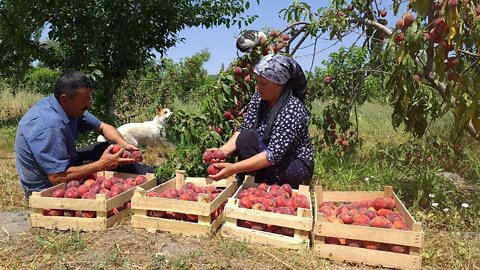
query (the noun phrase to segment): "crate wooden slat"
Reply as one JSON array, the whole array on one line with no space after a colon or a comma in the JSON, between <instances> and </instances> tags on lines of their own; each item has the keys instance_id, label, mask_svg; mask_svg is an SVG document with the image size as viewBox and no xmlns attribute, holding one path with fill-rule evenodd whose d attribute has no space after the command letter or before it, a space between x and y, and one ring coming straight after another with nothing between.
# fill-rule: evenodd
<instances>
[{"instance_id":1,"label":"crate wooden slat","mask_svg":"<svg viewBox=\"0 0 480 270\"><path fill-rule=\"evenodd\" d=\"M29 206L33 209L30 215L32 227L40 227L52 229L68 230L70 229L88 231L102 230L111 227L130 213L130 209L124 209L117 214L108 217L107 212L114 208L122 206L132 198L134 191L133 189L124 192L112 198L107 199L105 194L97 194L95 200L64 198L55 198L51 197L52 193L57 189L66 187L66 183L62 183L40 192L33 192L29 199ZM92 211L96 211L96 217L92 218L57 216L43 216L43 210L44 208L49 209L75 210ZM103 176L107 178L116 177L126 178L131 177L135 177L138 175L107 171L97 172L97 176ZM146 174L147 182L143 183L140 187L145 188L150 188L156 186L156 177L152 174Z\"/></svg>"},{"instance_id":2,"label":"crate wooden slat","mask_svg":"<svg viewBox=\"0 0 480 270\"><path fill-rule=\"evenodd\" d=\"M236 191L238 186L237 181L234 176L219 181L215 181L209 178L193 177L185 177L185 171L178 170L176 174L176 177L162 184L148 190L137 188L132 199L132 208L134 211L132 218L132 227L153 232L158 230L187 235L194 235L198 236L212 234L220 227L224 220L224 216L223 211L215 220L211 220L211 214L215 211ZM171 188L181 188L186 182L190 182L197 186L207 186L212 185L223 189L212 202L207 195L199 194L197 202L174 199L155 197L148 197L146 194L153 191L159 193L164 192ZM198 216L198 222L193 222L171 219L147 216L147 211L167 211Z\"/></svg>"},{"instance_id":3,"label":"crate wooden slat","mask_svg":"<svg viewBox=\"0 0 480 270\"><path fill-rule=\"evenodd\" d=\"M250 187L254 186L254 177L248 175L232 198L229 198L228 202L225 208L225 217L226 221L221 230L222 236L268 245L284 248L295 249L307 249L310 244L309 236L313 226L312 205L309 199L310 209L298 208L296 216L248 209L239 207L239 201L238 196L241 191ZM287 236L264 231L260 231L242 227L237 225L237 220L243 220L284 227L294 229L294 236ZM294 195L296 193L304 195L310 199L309 187L301 185L298 190L293 190Z\"/></svg>"},{"instance_id":4,"label":"crate wooden slat","mask_svg":"<svg viewBox=\"0 0 480 270\"><path fill-rule=\"evenodd\" d=\"M424 233L420 222L416 222L394 192L391 186L386 186L383 192L355 191L324 191L321 186L317 186L314 191L315 195L315 223L313 233L313 248L315 253L320 257L339 261L346 261L370 265L401 269L421 269L421 260L420 252L424 242ZM324 201L341 202L347 202L374 199L378 197L389 197L395 200L397 212L401 215L408 227L413 230L409 231L380 228L332 223L327 222L324 216L318 213L318 205ZM330 244L325 243L326 237L333 237L341 239L351 239L363 241L370 241L382 243L407 246L409 250L409 254L404 254L386 251Z\"/></svg>"}]
</instances>

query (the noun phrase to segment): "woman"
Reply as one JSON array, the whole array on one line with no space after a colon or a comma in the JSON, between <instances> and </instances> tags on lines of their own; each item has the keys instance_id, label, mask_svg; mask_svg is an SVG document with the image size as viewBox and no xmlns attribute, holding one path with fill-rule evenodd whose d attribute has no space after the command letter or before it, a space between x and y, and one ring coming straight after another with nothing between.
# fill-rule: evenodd
<instances>
[{"instance_id":1,"label":"woman","mask_svg":"<svg viewBox=\"0 0 480 270\"><path fill-rule=\"evenodd\" d=\"M215 163L215 168L222 169L218 174L208 176L215 180L222 179L232 175L245 173L255 176L256 182L265 182L270 185L288 183L294 188L298 188L299 184L309 184L312 178L314 165L313 156L313 150L308 129L308 115L303 103L305 98L306 78L300 66L292 58L278 54L264 56L255 67L254 71L257 91L253 96L248 106L247 114L239 130L235 132L226 144L219 148L227 155L237 153L239 162L233 163Z\"/></svg>"}]
</instances>

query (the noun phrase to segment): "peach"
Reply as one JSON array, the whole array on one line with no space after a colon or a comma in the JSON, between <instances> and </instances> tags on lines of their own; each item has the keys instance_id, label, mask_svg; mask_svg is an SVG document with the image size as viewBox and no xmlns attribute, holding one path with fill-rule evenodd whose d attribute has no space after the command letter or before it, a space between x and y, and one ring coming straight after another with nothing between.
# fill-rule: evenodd
<instances>
[{"instance_id":1,"label":"peach","mask_svg":"<svg viewBox=\"0 0 480 270\"><path fill-rule=\"evenodd\" d=\"M385 225L386 223L385 228L392 228L393 224L389 219L385 219Z\"/></svg>"},{"instance_id":2,"label":"peach","mask_svg":"<svg viewBox=\"0 0 480 270\"><path fill-rule=\"evenodd\" d=\"M378 217L374 217L370 222L369 225L372 227L384 228L386 227L386 223L385 222L382 218Z\"/></svg>"},{"instance_id":3,"label":"peach","mask_svg":"<svg viewBox=\"0 0 480 270\"><path fill-rule=\"evenodd\" d=\"M332 223L340 224L344 224L343 220L334 216L328 216L326 219L327 222Z\"/></svg>"},{"instance_id":4,"label":"peach","mask_svg":"<svg viewBox=\"0 0 480 270\"><path fill-rule=\"evenodd\" d=\"M414 22L415 18L411 13L406 13L403 17L403 18L405 25L405 26L409 26Z\"/></svg>"},{"instance_id":5,"label":"peach","mask_svg":"<svg viewBox=\"0 0 480 270\"><path fill-rule=\"evenodd\" d=\"M388 209L393 210L391 209L395 208L395 200L392 198L385 198L385 208Z\"/></svg>"},{"instance_id":6,"label":"peach","mask_svg":"<svg viewBox=\"0 0 480 270\"><path fill-rule=\"evenodd\" d=\"M111 153L114 154L118 153L122 148L121 148L119 144L114 144L112 148L111 149Z\"/></svg>"},{"instance_id":7,"label":"peach","mask_svg":"<svg viewBox=\"0 0 480 270\"><path fill-rule=\"evenodd\" d=\"M238 198L240 199L244 197L246 197L251 194L250 191L246 190L241 190L243 191L240 191Z\"/></svg>"},{"instance_id":8,"label":"peach","mask_svg":"<svg viewBox=\"0 0 480 270\"><path fill-rule=\"evenodd\" d=\"M371 241L363 241L362 246L365 248L369 249L378 250L380 247L380 243Z\"/></svg>"},{"instance_id":9,"label":"peach","mask_svg":"<svg viewBox=\"0 0 480 270\"><path fill-rule=\"evenodd\" d=\"M408 251L407 252L407 247L402 245L391 245L390 249L392 252L401 253L407 253Z\"/></svg>"},{"instance_id":10,"label":"peach","mask_svg":"<svg viewBox=\"0 0 480 270\"><path fill-rule=\"evenodd\" d=\"M202 156L203 161L207 163L210 163L213 158L213 151L205 151Z\"/></svg>"},{"instance_id":11,"label":"peach","mask_svg":"<svg viewBox=\"0 0 480 270\"><path fill-rule=\"evenodd\" d=\"M112 180L111 179L107 179L103 181L101 185L102 188L107 188L105 189L111 190L111 189L114 184Z\"/></svg>"},{"instance_id":12,"label":"peach","mask_svg":"<svg viewBox=\"0 0 480 270\"><path fill-rule=\"evenodd\" d=\"M67 217L75 217L76 211L74 210L64 210L64 211L63 215Z\"/></svg>"},{"instance_id":13,"label":"peach","mask_svg":"<svg viewBox=\"0 0 480 270\"><path fill-rule=\"evenodd\" d=\"M258 189L253 190L252 194L258 197L264 197L264 195L265 191L261 189L256 188Z\"/></svg>"},{"instance_id":14,"label":"peach","mask_svg":"<svg viewBox=\"0 0 480 270\"><path fill-rule=\"evenodd\" d=\"M210 175L214 175L218 174L221 170L221 169L215 167L214 164L210 164L207 169L208 174Z\"/></svg>"},{"instance_id":15,"label":"peach","mask_svg":"<svg viewBox=\"0 0 480 270\"><path fill-rule=\"evenodd\" d=\"M403 219L401 215L399 213L395 212L391 212L386 215L386 218L392 222L392 223L396 221L403 221Z\"/></svg>"},{"instance_id":16,"label":"peach","mask_svg":"<svg viewBox=\"0 0 480 270\"><path fill-rule=\"evenodd\" d=\"M135 183L136 185L140 185L148 181L148 180L145 176L141 175L138 175L135 179Z\"/></svg>"},{"instance_id":17,"label":"peach","mask_svg":"<svg viewBox=\"0 0 480 270\"><path fill-rule=\"evenodd\" d=\"M289 194L290 198L292 195L292 188L290 184L286 183L287 184L283 184L281 187L281 189L282 189Z\"/></svg>"},{"instance_id":18,"label":"peach","mask_svg":"<svg viewBox=\"0 0 480 270\"><path fill-rule=\"evenodd\" d=\"M363 200L358 202L357 203L358 207L361 208L368 208L372 205L369 205L372 203L368 200Z\"/></svg>"},{"instance_id":19,"label":"peach","mask_svg":"<svg viewBox=\"0 0 480 270\"><path fill-rule=\"evenodd\" d=\"M64 211L60 209L51 209L48 213L49 216L62 216L64 215Z\"/></svg>"},{"instance_id":20,"label":"peach","mask_svg":"<svg viewBox=\"0 0 480 270\"><path fill-rule=\"evenodd\" d=\"M271 185L271 186L269 190L270 193L272 193L279 189L281 189L281 187L279 185L275 184Z\"/></svg>"},{"instance_id":21,"label":"peach","mask_svg":"<svg viewBox=\"0 0 480 270\"><path fill-rule=\"evenodd\" d=\"M107 196L107 198L112 198L117 196L121 194L122 192L117 189L116 190L112 190Z\"/></svg>"},{"instance_id":22,"label":"peach","mask_svg":"<svg viewBox=\"0 0 480 270\"><path fill-rule=\"evenodd\" d=\"M195 189L195 185L191 182L186 182L182 187L182 189L189 190L193 190Z\"/></svg>"},{"instance_id":23,"label":"peach","mask_svg":"<svg viewBox=\"0 0 480 270\"><path fill-rule=\"evenodd\" d=\"M326 237L325 242L327 244L341 245L341 242L339 238L331 237Z\"/></svg>"},{"instance_id":24,"label":"peach","mask_svg":"<svg viewBox=\"0 0 480 270\"><path fill-rule=\"evenodd\" d=\"M198 194L205 193L205 191L203 187L199 186L195 186L193 190L194 192Z\"/></svg>"},{"instance_id":25,"label":"peach","mask_svg":"<svg viewBox=\"0 0 480 270\"><path fill-rule=\"evenodd\" d=\"M247 228L251 228L251 222L249 221L242 220L238 220L237 226L238 225L240 227Z\"/></svg>"},{"instance_id":26,"label":"peach","mask_svg":"<svg viewBox=\"0 0 480 270\"><path fill-rule=\"evenodd\" d=\"M222 150L218 149L214 151L213 154L213 159L222 160L226 159L225 158L225 154Z\"/></svg>"},{"instance_id":27,"label":"peach","mask_svg":"<svg viewBox=\"0 0 480 270\"><path fill-rule=\"evenodd\" d=\"M376 217L377 215L376 211L371 209L367 209L363 214L369 218L370 220Z\"/></svg>"},{"instance_id":28,"label":"peach","mask_svg":"<svg viewBox=\"0 0 480 270\"><path fill-rule=\"evenodd\" d=\"M244 208L251 209L253 204L252 203L249 199L248 197L243 197L240 199L240 203L239 205Z\"/></svg>"},{"instance_id":29,"label":"peach","mask_svg":"<svg viewBox=\"0 0 480 270\"><path fill-rule=\"evenodd\" d=\"M206 189L207 193L211 193L211 194L219 192L219 191L215 186L211 185L209 187L208 185Z\"/></svg>"},{"instance_id":30,"label":"peach","mask_svg":"<svg viewBox=\"0 0 480 270\"><path fill-rule=\"evenodd\" d=\"M404 222L400 220L393 222L392 228L397 229L403 229L408 228Z\"/></svg>"},{"instance_id":31,"label":"peach","mask_svg":"<svg viewBox=\"0 0 480 270\"><path fill-rule=\"evenodd\" d=\"M87 218L95 218L96 216L96 212L94 211L82 211L82 217Z\"/></svg>"},{"instance_id":32,"label":"peach","mask_svg":"<svg viewBox=\"0 0 480 270\"><path fill-rule=\"evenodd\" d=\"M164 211L151 211L150 214L153 217L161 218L165 217L166 212Z\"/></svg>"},{"instance_id":33,"label":"peach","mask_svg":"<svg viewBox=\"0 0 480 270\"><path fill-rule=\"evenodd\" d=\"M294 231L295 231L293 228L281 227L282 231L282 234L288 236L292 236L294 235Z\"/></svg>"},{"instance_id":34,"label":"peach","mask_svg":"<svg viewBox=\"0 0 480 270\"><path fill-rule=\"evenodd\" d=\"M359 215L355 216L353 224L356 225L368 226L370 222L370 219L366 216L363 214L357 214Z\"/></svg>"},{"instance_id":35,"label":"peach","mask_svg":"<svg viewBox=\"0 0 480 270\"><path fill-rule=\"evenodd\" d=\"M82 195L89 191L90 187L89 189L89 186L84 185L80 185L78 188L78 195L79 197L84 196Z\"/></svg>"},{"instance_id":36,"label":"peach","mask_svg":"<svg viewBox=\"0 0 480 270\"><path fill-rule=\"evenodd\" d=\"M94 193L90 192L87 192L82 195L82 199L96 199L96 195Z\"/></svg>"},{"instance_id":37,"label":"peach","mask_svg":"<svg viewBox=\"0 0 480 270\"><path fill-rule=\"evenodd\" d=\"M329 216L333 214L333 209L326 205L325 205L320 208L319 207L319 212L325 215L325 216ZM278 201L277 204L278 206Z\"/></svg>"},{"instance_id":38,"label":"peach","mask_svg":"<svg viewBox=\"0 0 480 270\"><path fill-rule=\"evenodd\" d=\"M113 192L114 191L119 191L117 192L122 193L124 190L124 188L122 184L118 183L114 184L110 190Z\"/></svg>"},{"instance_id":39,"label":"peach","mask_svg":"<svg viewBox=\"0 0 480 270\"><path fill-rule=\"evenodd\" d=\"M261 203L255 203L252 207L251 209L255 210L264 211L265 211L265 206Z\"/></svg>"},{"instance_id":40,"label":"peach","mask_svg":"<svg viewBox=\"0 0 480 270\"><path fill-rule=\"evenodd\" d=\"M292 207L295 210L297 210L297 206L298 207L296 202L294 201L296 200L291 199L287 199L286 202L286 207L288 206Z\"/></svg>"},{"instance_id":41,"label":"peach","mask_svg":"<svg viewBox=\"0 0 480 270\"><path fill-rule=\"evenodd\" d=\"M376 210L378 211L380 209L385 208L386 205L385 200L384 198L376 198L372 203L372 207Z\"/></svg>"},{"instance_id":42,"label":"peach","mask_svg":"<svg viewBox=\"0 0 480 270\"><path fill-rule=\"evenodd\" d=\"M288 211L288 214L292 215L296 215L296 210L292 207L288 205L284 207L286 208L285 209L289 210Z\"/></svg>"},{"instance_id":43,"label":"peach","mask_svg":"<svg viewBox=\"0 0 480 270\"><path fill-rule=\"evenodd\" d=\"M346 240L346 245L352 247L361 247L362 245L361 241L357 240L349 239Z\"/></svg>"},{"instance_id":44,"label":"peach","mask_svg":"<svg viewBox=\"0 0 480 270\"><path fill-rule=\"evenodd\" d=\"M270 199L265 199L263 202L263 203L265 207L265 211L272 211L272 209L276 207L276 204L274 200Z\"/></svg>"},{"instance_id":45,"label":"peach","mask_svg":"<svg viewBox=\"0 0 480 270\"><path fill-rule=\"evenodd\" d=\"M254 230L264 231L266 228L266 224L255 222L250 222L251 226L250 228Z\"/></svg>"},{"instance_id":46,"label":"peach","mask_svg":"<svg viewBox=\"0 0 480 270\"><path fill-rule=\"evenodd\" d=\"M66 187L67 189L71 187L76 187L77 189L80 185L79 181L75 180L70 181L68 182Z\"/></svg>"},{"instance_id":47,"label":"peach","mask_svg":"<svg viewBox=\"0 0 480 270\"><path fill-rule=\"evenodd\" d=\"M124 152L122 154L122 158L132 158L132 153L130 151L126 150L124 150Z\"/></svg>"},{"instance_id":48,"label":"peach","mask_svg":"<svg viewBox=\"0 0 480 270\"><path fill-rule=\"evenodd\" d=\"M267 199L264 197L258 197L255 199L255 203L262 203L263 205L263 202Z\"/></svg>"},{"instance_id":49,"label":"peach","mask_svg":"<svg viewBox=\"0 0 480 270\"><path fill-rule=\"evenodd\" d=\"M67 198L78 198L78 189L75 187L70 187L72 188L68 188L65 192L65 193L64 197Z\"/></svg>"},{"instance_id":50,"label":"peach","mask_svg":"<svg viewBox=\"0 0 480 270\"><path fill-rule=\"evenodd\" d=\"M268 189L268 185L265 183L260 183L257 187L257 189L264 190L262 191L267 191Z\"/></svg>"},{"instance_id":51,"label":"peach","mask_svg":"<svg viewBox=\"0 0 480 270\"><path fill-rule=\"evenodd\" d=\"M133 160L134 158L136 162L142 162L143 160L143 156L141 152L142 151L137 150L133 150L131 153Z\"/></svg>"},{"instance_id":52,"label":"peach","mask_svg":"<svg viewBox=\"0 0 480 270\"><path fill-rule=\"evenodd\" d=\"M386 216L392 212L391 210L383 208L384 209L380 209L377 211L377 215L380 216L386 217Z\"/></svg>"},{"instance_id":53,"label":"peach","mask_svg":"<svg viewBox=\"0 0 480 270\"><path fill-rule=\"evenodd\" d=\"M52 197L60 198L64 198L65 194L65 190L61 188L58 188L60 189L56 189L54 192L53 190Z\"/></svg>"},{"instance_id":54,"label":"peach","mask_svg":"<svg viewBox=\"0 0 480 270\"><path fill-rule=\"evenodd\" d=\"M178 198L180 195L178 191L178 190L175 189L175 188L172 188L168 189L166 193L168 198Z\"/></svg>"},{"instance_id":55,"label":"peach","mask_svg":"<svg viewBox=\"0 0 480 270\"><path fill-rule=\"evenodd\" d=\"M86 181L85 179L84 185L88 186L89 187L90 187L97 182L95 181L97 180L91 179L87 179Z\"/></svg>"},{"instance_id":56,"label":"peach","mask_svg":"<svg viewBox=\"0 0 480 270\"><path fill-rule=\"evenodd\" d=\"M189 194L185 193L183 194L178 198L181 200L189 201L191 200L191 196Z\"/></svg>"},{"instance_id":57,"label":"peach","mask_svg":"<svg viewBox=\"0 0 480 270\"><path fill-rule=\"evenodd\" d=\"M354 213L352 213L348 211L349 212L344 212L342 215L341 213L339 217L343 222L345 224L350 224L354 223L355 218L353 214Z\"/></svg>"},{"instance_id":58,"label":"peach","mask_svg":"<svg viewBox=\"0 0 480 270\"><path fill-rule=\"evenodd\" d=\"M151 191L146 194L148 197L157 197L160 195L158 193L154 191Z\"/></svg>"}]
</instances>

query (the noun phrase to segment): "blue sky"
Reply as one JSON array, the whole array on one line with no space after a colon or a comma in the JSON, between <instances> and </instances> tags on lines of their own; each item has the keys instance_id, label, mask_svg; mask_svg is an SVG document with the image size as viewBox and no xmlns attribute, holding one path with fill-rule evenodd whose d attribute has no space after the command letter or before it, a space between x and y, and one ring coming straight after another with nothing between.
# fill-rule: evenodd
<instances>
[{"instance_id":1,"label":"blue sky","mask_svg":"<svg viewBox=\"0 0 480 270\"><path fill-rule=\"evenodd\" d=\"M170 49L166 53L166 57L171 58L176 62L183 58L188 57L204 49L208 49L211 54L211 58L204 66L207 71L211 74L218 73L223 62L226 68L238 54L235 46L236 38L242 30L270 28L275 29L283 29L287 27L288 23L280 17L280 10L289 6L293 0L261 0L259 5L255 0L251 0L251 8L244 14L249 15L258 15L259 18L252 24L241 29L235 26L228 29L222 26L209 29L199 28L192 28L186 29L179 33L180 37L185 38L185 41ZM294 58L298 61L305 70L309 70L311 65L312 60L313 46L309 48L300 50L296 53ZM321 65L321 61L327 59L329 53L336 50L341 45L337 45L315 55L314 67ZM303 0L315 10L329 2L330 1L308 0ZM320 39L317 45L317 50L327 47L334 43L326 39ZM353 37L344 41L343 45L347 46L351 44ZM303 45L312 44L313 40L307 41Z\"/></svg>"}]
</instances>

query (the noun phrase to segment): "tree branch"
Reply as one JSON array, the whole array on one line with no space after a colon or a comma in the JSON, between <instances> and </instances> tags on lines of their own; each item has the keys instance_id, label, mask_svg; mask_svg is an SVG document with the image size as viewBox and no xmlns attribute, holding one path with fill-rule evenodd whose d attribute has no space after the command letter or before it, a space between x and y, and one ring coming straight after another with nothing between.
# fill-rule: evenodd
<instances>
[{"instance_id":1,"label":"tree branch","mask_svg":"<svg viewBox=\"0 0 480 270\"><path fill-rule=\"evenodd\" d=\"M384 25L381 24L377 22L366 19L360 18L351 18L347 20L349 23L360 24L374 27L375 28L378 30L380 30L385 34L389 36L391 36L393 32L393 30Z\"/></svg>"}]
</instances>

